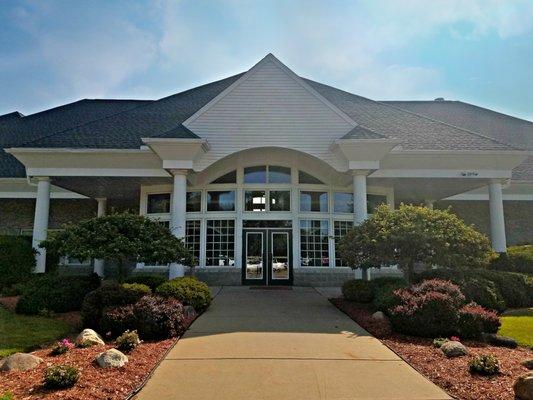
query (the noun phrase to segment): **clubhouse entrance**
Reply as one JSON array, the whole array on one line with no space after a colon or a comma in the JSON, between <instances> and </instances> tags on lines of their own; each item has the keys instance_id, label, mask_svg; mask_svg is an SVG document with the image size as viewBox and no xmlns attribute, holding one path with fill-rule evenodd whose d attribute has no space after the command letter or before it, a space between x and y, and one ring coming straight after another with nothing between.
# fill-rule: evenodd
<instances>
[{"instance_id":1,"label":"clubhouse entrance","mask_svg":"<svg viewBox=\"0 0 533 400\"><path fill-rule=\"evenodd\" d=\"M291 221L253 221L245 220L243 223L243 242L242 283L245 285L291 285L293 280L292 245L292 234Z\"/></svg>"}]
</instances>

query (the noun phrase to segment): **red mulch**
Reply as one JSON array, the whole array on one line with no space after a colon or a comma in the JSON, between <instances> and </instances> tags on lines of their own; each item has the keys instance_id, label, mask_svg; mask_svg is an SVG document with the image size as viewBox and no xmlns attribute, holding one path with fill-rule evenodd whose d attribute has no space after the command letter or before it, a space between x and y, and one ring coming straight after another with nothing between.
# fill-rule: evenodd
<instances>
[{"instance_id":1,"label":"red mulch","mask_svg":"<svg viewBox=\"0 0 533 400\"><path fill-rule=\"evenodd\" d=\"M16 306L20 297L21 296L12 296L8 297L0 297L0 305L11 311L15 311Z\"/></svg>"},{"instance_id":2,"label":"red mulch","mask_svg":"<svg viewBox=\"0 0 533 400\"><path fill-rule=\"evenodd\" d=\"M348 302L342 299L331 299L333 304L368 331L379 339L402 358L417 370L457 399L470 400L477 400L486 399L495 400L514 399L514 393L512 387L517 377L529 371L520 363L527 359L533 358L533 351L523 347L514 349L492 346L482 342L472 341L463 341L469 351L468 356L449 359L445 357L441 350L433 346L431 339L407 336L393 333L388 326L371 319L373 310L364 305ZM469 374L468 361L479 354L494 354L500 362L500 374L490 377Z\"/></svg>"}]
</instances>

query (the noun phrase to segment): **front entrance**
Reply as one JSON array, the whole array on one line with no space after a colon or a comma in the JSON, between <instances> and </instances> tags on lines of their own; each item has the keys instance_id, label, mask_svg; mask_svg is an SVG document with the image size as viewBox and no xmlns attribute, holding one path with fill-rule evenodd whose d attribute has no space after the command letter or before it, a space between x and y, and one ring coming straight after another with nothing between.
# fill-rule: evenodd
<instances>
[{"instance_id":1,"label":"front entrance","mask_svg":"<svg viewBox=\"0 0 533 400\"><path fill-rule=\"evenodd\" d=\"M291 285L293 280L292 261L292 233L291 229L283 229L275 228L265 229L253 228L253 229L243 229L243 256L242 281L244 285Z\"/></svg>"}]
</instances>

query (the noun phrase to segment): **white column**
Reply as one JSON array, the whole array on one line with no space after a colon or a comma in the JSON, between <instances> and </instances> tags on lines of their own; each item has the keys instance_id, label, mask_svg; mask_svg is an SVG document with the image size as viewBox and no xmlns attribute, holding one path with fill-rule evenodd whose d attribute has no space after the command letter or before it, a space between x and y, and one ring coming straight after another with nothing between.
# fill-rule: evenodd
<instances>
[{"instance_id":1,"label":"white column","mask_svg":"<svg viewBox=\"0 0 533 400\"><path fill-rule=\"evenodd\" d=\"M367 190L366 179L367 171L353 171L353 186L354 208L354 224L359 225L365 221L368 217L367 204ZM369 278L368 270L366 268L361 270L362 273L361 276L363 280L368 280ZM358 275L356 269L356 276Z\"/></svg>"},{"instance_id":2,"label":"white column","mask_svg":"<svg viewBox=\"0 0 533 400\"><path fill-rule=\"evenodd\" d=\"M187 170L172 170L173 178L173 188L172 195L170 229L173 235L179 238L185 238L186 213L186 198L187 182L186 180ZM169 270L169 279L184 276L184 266L176 263L171 263Z\"/></svg>"},{"instance_id":3,"label":"white column","mask_svg":"<svg viewBox=\"0 0 533 400\"><path fill-rule=\"evenodd\" d=\"M489 184L490 221L492 246L495 252L501 253L507 251L506 244L506 239L504 215L502 192L502 186L500 182L494 181Z\"/></svg>"},{"instance_id":4,"label":"white column","mask_svg":"<svg viewBox=\"0 0 533 400\"><path fill-rule=\"evenodd\" d=\"M44 273L46 270L46 250L39 247L39 243L47 238L47 234L49 218L50 188L50 181L48 177L39 177L37 185L37 194L35 206L35 210L33 232L33 238L32 243L33 247L36 251L36 265L34 271L36 273Z\"/></svg>"},{"instance_id":5,"label":"white column","mask_svg":"<svg viewBox=\"0 0 533 400\"><path fill-rule=\"evenodd\" d=\"M98 198L96 199L97 203L97 217L101 217L105 215L106 214L107 200L106 198ZM93 272L97 274L101 277L105 276L104 275L104 260L102 259L95 259L94 262L94 267Z\"/></svg>"},{"instance_id":6,"label":"white column","mask_svg":"<svg viewBox=\"0 0 533 400\"><path fill-rule=\"evenodd\" d=\"M367 205L367 198L366 175L366 171L354 171L353 178L353 186L354 208L354 222L357 226L368 218Z\"/></svg>"}]
</instances>

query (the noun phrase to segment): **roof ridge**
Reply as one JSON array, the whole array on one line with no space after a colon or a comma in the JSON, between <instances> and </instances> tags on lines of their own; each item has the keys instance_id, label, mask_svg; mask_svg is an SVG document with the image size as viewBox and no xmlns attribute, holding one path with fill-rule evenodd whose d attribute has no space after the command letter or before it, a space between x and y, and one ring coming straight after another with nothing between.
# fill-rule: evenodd
<instances>
[{"instance_id":1,"label":"roof ridge","mask_svg":"<svg viewBox=\"0 0 533 400\"><path fill-rule=\"evenodd\" d=\"M423 115L414 112L409 110L406 110L396 106L384 103L381 101L376 101L376 102L385 106L393 108L419 117L434 122L449 126L454 128L465 132L488 140L498 144L506 146L514 150L525 150L514 146L508 143L501 141L495 139L477 132L445 122Z\"/></svg>"},{"instance_id":2,"label":"roof ridge","mask_svg":"<svg viewBox=\"0 0 533 400\"><path fill-rule=\"evenodd\" d=\"M195 90L205 86L226 80L235 77L241 74L237 74L219 80L202 85L180 92L155 100L149 102L145 104L140 104L139 106L135 107L115 113L81 124L59 131L54 132L48 135L43 136L21 143L22 146L26 145L61 134L65 132L89 125L90 124L110 118L128 112L144 107L148 107L163 100ZM89 100L88 99L84 99L79 101Z\"/></svg>"},{"instance_id":3,"label":"roof ridge","mask_svg":"<svg viewBox=\"0 0 533 400\"><path fill-rule=\"evenodd\" d=\"M479 109L481 109L492 113L500 115L507 118L517 119L517 120L528 123L533 125L533 121L531 121L511 115L503 113L504 112L497 111L489 108L483 107L470 103L459 100L455 100L454 102L460 103L465 105Z\"/></svg>"}]
</instances>

